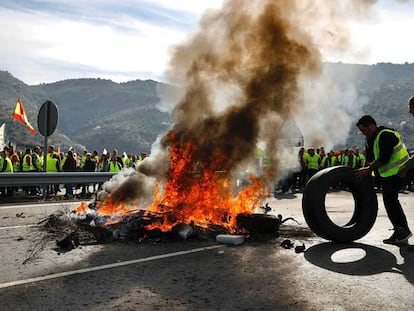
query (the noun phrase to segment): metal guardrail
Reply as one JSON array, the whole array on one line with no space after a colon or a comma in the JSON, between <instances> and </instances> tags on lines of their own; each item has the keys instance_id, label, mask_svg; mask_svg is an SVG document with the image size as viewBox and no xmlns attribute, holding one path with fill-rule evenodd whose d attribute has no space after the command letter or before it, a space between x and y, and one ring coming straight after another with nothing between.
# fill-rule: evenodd
<instances>
[{"instance_id":1,"label":"metal guardrail","mask_svg":"<svg viewBox=\"0 0 414 311\"><path fill-rule=\"evenodd\" d=\"M0 173L0 186L21 186L38 185L61 184L72 184L95 183L103 183L108 180L113 176L117 174L113 172L59 172L55 173L35 172L21 172L17 173Z\"/></svg>"}]
</instances>

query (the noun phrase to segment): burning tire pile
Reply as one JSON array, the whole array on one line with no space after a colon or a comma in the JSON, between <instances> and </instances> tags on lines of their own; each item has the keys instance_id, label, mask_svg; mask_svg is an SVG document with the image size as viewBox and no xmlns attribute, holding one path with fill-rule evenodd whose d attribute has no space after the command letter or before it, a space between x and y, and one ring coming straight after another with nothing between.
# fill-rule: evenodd
<instances>
[{"instance_id":1,"label":"burning tire pile","mask_svg":"<svg viewBox=\"0 0 414 311\"><path fill-rule=\"evenodd\" d=\"M276 240L279 236L280 226L288 220L296 220L290 218L283 219L282 215L275 216L266 213L270 210L268 204L264 207L265 213L241 214L236 216L237 230L230 233L227 228L219 225L200 226L193 223L189 224L178 222L167 231L162 231L157 225L166 222L176 222L176 215L170 212L160 213L151 212L144 210L136 210L119 217L100 214L96 207L100 202L94 200L88 204L84 202L76 209L68 213L54 214L43 221L43 229L53 236L60 251L68 251L82 244L95 243L107 243L111 241L134 241L140 243L148 242L153 243L171 241L184 241L190 238L203 241L210 240L225 244L236 245L242 244L247 238L256 241L263 241Z\"/></svg>"}]
</instances>

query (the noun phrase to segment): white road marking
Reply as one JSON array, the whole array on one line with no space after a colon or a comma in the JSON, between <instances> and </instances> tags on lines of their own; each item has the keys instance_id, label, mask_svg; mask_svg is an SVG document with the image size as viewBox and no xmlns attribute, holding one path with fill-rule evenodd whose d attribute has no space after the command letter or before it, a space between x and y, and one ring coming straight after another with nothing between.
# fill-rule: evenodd
<instances>
[{"instance_id":1,"label":"white road marking","mask_svg":"<svg viewBox=\"0 0 414 311\"><path fill-rule=\"evenodd\" d=\"M57 206L61 207L78 206L80 205L82 201L78 201L80 202L40 202L36 204L24 204L8 205L0 206L0 210L12 209L21 208L29 208L50 207Z\"/></svg>"},{"instance_id":2,"label":"white road marking","mask_svg":"<svg viewBox=\"0 0 414 311\"><path fill-rule=\"evenodd\" d=\"M21 285L32 283L69 276L108 269L130 265L144 262L157 260L172 257L214 249L219 248L225 245L215 245L207 247L198 248L186 251L181 251L167 254L159 255L143 258L121 262L86 268L64 272L42 276L21 280L14 281L0 284L0 289Z\"/></svg>"},{"instance_id":3,"label":"white road marking","mask_svg":"<svg viewBox=\"0 0 414 311\"><path fill-rule=\"evenodd\" d=\"M12 226L4 227L0 227L0 230L15 229L21 228L32 227L36 227L39 225L35 224L31 224L27 225L20 225Z\"/></svg>"}]
</instances>

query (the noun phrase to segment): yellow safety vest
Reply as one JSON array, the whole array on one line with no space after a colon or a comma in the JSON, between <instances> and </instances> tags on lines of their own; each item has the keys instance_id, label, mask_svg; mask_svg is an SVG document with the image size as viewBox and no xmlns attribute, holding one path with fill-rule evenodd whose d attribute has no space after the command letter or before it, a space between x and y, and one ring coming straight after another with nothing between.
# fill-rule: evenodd
<instances>
[{"instance_id":1,"label":"yellow safety vest","mask_svg":"<svg viewBox=\"0 0 414 311\"><path fill-rule=\"evenodd\" d=\"M397 175L399 169L404 163L408 161L409 155L407 149L402 141L399 133L390 129L382 129L378 134L374 141L373 151L375 160L379 159L380 150L379 145L379 139L382 133L387 132L393 133L398 139L397 145L393 147L393 152L389 161L383 165L378 168L378 171L381 177L387 177Z\"/></svg>"},{"instance_id":2,"label":"yellow safety vest","mask_svg":"<svg viewBox=\"0 0 414 311\"><path fill-rule=\"evenodd\" d=\"M4 164L4 160L7 163L5 168L4 172L13 173L13 166L11 161L8 157L3 159L2 168Z\"/></svg>"},{"instance_id":3,"label":"yellow safety vest","mask_svg":"<svg viewBox=\"0 0 414 311\"><path fill-rule=\"evenodd\" d=\"M82 170L85 165L86 160L86 156L84 154L83 156L81 156L80 163L80 167Z\"/></svg>"},{"instance_id":4,"label":"yellow safety vest","mask_svg":"<svg viewBox=\"0 0 414 311\"><path fill-rule=\"evenodd\" d=\"M366 156L365 158L364 154L359 154L360 163L360 167L364 167L366 162Z\"/></svg>"},{"instance_id":5,"label":"yellow safety vest","mask_svg":"<svg viewBox=\"0 0 414 311\"><path fill-rule=\"evenodd\" d=\"M118 172L122 169L120 169L120 165L116 160L114 163L112 160L109 164L109 172Z\"/></svg>"},{"instance_id":6,"label":"yellow safety vest","mask_svg":"<svg viewBox=\"0 0 414 311\"><path fill-rule=\"evenodd\" d=\"M320 156L317 154L315 154L312 156L308 154L307 161L307 168L309 169L313 169L318 170L319 168L319 162Z\"/></svg>"},{"instance_id":7,"label":"yellow safety vest","mask_svg":"<svg viewBox=\"0 0 414 311\"><path fill-rule=\"evenodd\" d=\"M61 159L60 164L60 170L63 171L63 166L67 158L67 156L65 156Z\"/></svg>"},{"instance_id":8,"label":"yellow safety vest","mask_svg":"<svg viewBox=\"0 0 414 311\"><path fill-rule=\"evenodd\" d=\"M336 165L337 161L338 160L336 156L332 155L331 157L330 166L332 167Z\"/></svg>"},{"instance_id":9,"label":"yellow safety vest","mask_svg":"<svg viewBox=\"0 0 414 311\"><path fill-rule=\"evenodd\" d=\"M21 171L21 165L19 157L18 158L17 154L13 154L12 157L15 156L17 157L17 161L13 163L12 161L13 168L13 172L17 172Z\"/></svg>"},{"instance_id":10,"label":"yellow safety vest","mask_svg":"<svg viewBox=\"0 0 414 311\"><path fill-rule=\"evenodd\" d=\"M58 159L54 158L49 154L47 154L46 160L47 158L46 167L46 172L57 172L58 170L56 166L57 164Z\"/></svg>"},{"instance_id":11,"label":"yellow safety vest","mask_svg":"<svg viewBox=\"0 0 414 311\"><path fill-rule=\"evenodd\" d=\"M328 158L328 156L326 155L324 155L321 160L320 168L322 169L325 168Z\"/></svg>"},{"instance_id":12,"label":"yellow safety vest","mask_svg":"<svg viewBox=\"0 0 414 311\"><path fill-rule=\"evenodd\" d=\"M23 159L22 170L25 172L27 172L33 169L34 171L34 167L32 167L31 162L32 162L31 160L31 154L28 154L24 155ZM30 165L27 164L27 157L29 157L30 159Z\"/></svg>"},{"instance_id":13,"label":"yellow safety vest","mask_svg":"<svg viewBox=\"0 0 414 311\"><path fill-rule=\"evenodd\" d=\"M36 164L39 172L43 170L43 162L41 158L37 153L33 153L32 156L30 168L31 171L35 171L36 169L33 162L36 162ZM33 154L35 158L35 161L33 161Z\"/></svg>"}]
</instances>

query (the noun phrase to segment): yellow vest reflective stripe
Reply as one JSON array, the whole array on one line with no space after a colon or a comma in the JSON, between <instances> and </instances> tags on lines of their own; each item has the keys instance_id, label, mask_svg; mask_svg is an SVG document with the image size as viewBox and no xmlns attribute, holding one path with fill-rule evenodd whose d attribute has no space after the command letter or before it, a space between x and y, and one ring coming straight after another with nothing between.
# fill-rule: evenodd
<instances>
[{"instance_id":1,"label":"yellow vest reflective stripe","mask_svg":"<svg viewBox=\"0 0 414 311\"><path fill-rule=\"evenodd\" d=\"M393 152L389 161L383 165L378 168L378 171L381 177L387 177L395 175L398 173L400 167L409 159L409 155L407 149L402 141L399 133L395 131L388 129L384 129L380 131L375 139L373 148L374 156L375 160L379 159L379 155L380 151L379 146L379 138L383 132L389 132L394 134L398 139L397 145L393 147Z\"/></svg>"}]
</instances>

